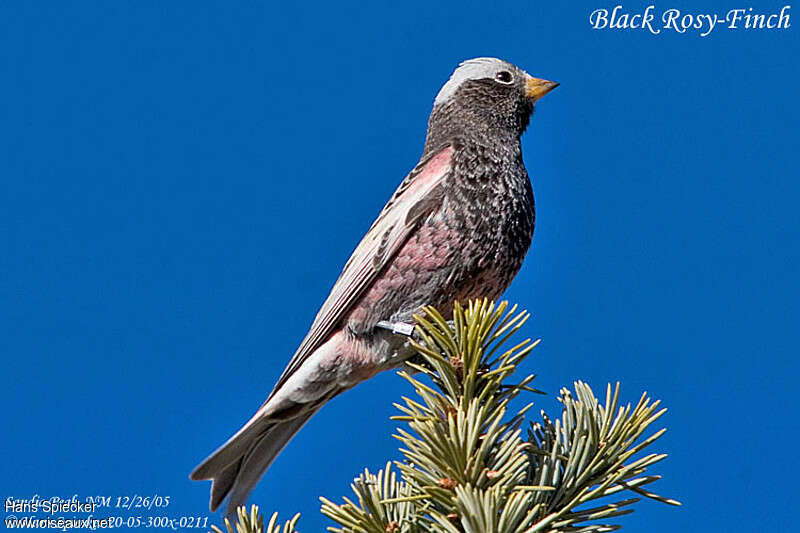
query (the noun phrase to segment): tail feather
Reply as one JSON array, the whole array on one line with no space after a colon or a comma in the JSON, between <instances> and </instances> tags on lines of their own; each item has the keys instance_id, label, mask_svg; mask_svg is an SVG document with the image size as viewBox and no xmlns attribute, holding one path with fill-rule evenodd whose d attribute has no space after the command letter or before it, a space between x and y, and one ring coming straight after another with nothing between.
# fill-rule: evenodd
<instances>
[{"instance_id":1,"label":"tail feather","mask_svg":"<svg viewBox=\"0 0 800 533\"><path fill-rule=\"evenodd\" d=\"M274 426L268 432L256 439L248 453L243 457L234 482L229 493L229 498L226 510L226 514L230 516L234 515L238 507L245 504L250 493L273 461L291 439L313 415L313 411Z\"/></svg>"},{"instance_id":2,"label":"tail feather","mask_svg":"<svg viewBox=\"0 0 800 533\"><path fill-rule=\"evenodd\" d=\"M226 497L230 496L225 513L230 516L235 515L237 508L245 503L251 491L278 454L317 410L313 409L294 418L284 421L262 421L247 425L195 469L190 476L193 480L209 479L213 480L209 507L211 511L216 511Z\"/></svg>"},{"instance_id":3,"label":"tail feather","mask_svg":"<svg viewBox=\"0 0 800 533\"><path fill-rule=\"evenodd\" d=\"M190 479L197 480L215 479L230 465L238 461L250 450L253 440L258 436L268 432L275 423L264 417L254 417L226 442L196 467L190 475Z\"/></svg>"},{"instance_id":4,"label":"tail feather","mask_svg":"<svg viewBox=\"0 0 800 533\"><path fill-rule=\"evenodd\" d=\"M223 468L213 479L212 484L210 502L209 506L212 511L216 510L220 505L233 486L241 465L241 459Z\"/></svg>"}]
</instances>

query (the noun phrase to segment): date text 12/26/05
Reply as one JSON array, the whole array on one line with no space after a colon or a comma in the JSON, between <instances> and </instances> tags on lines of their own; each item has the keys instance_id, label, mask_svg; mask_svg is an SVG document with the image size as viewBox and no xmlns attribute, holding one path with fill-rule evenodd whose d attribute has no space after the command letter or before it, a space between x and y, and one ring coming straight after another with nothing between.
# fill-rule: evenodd
<instances>
[{"instance_id":1,"label":"date text 12/26/05","mask_svg":"<svg viewBox=\"0 0 800 533\"><path fill-rule=\"evenodd\" d=\"M81 497L74 493L71 497L30 495L21 497L7 497L3 504L5 515L2 520L7 529L37 528L42 529L87 529L91 530L104 529L169 529L175 531L182 531L194 529L208 529L209 517L203 516L176 515L169 511L172 498L157 493L141 494L134 493L126 495L96 495Z\"/></svg>"},{"instance_id":2,"label":"date text 12/26/05","mask_svg":"<svg viewBox=\"0 0 800 533\"><path fill-rule=\"evenodd\" d=\"M643 30L655 35L661 34L662 31L683 34L689 32L697 32L701 37L706 37L716 29L741 30L785 30L791 27L790 15L791 5L785 5L777 12L756 12L752 7L744 8L733 8L722 13L710 12L706 13L688 12L670 8L658 13L654 5L649 5L643 10L635 12L625 10L621 4L611 9L602 8L593 10L588 17L592 29L601 30Z\"/></svg>"}]
</instances>

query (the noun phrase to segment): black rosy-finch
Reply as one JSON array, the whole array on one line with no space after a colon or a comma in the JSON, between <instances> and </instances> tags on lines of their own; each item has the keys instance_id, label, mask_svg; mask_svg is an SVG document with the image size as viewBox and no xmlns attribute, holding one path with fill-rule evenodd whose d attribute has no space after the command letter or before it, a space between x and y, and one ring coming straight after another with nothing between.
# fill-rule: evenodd
<instances>
[{"instance_id":1,"label":"black rosy-finch","mask_svg":"<svg viewBox=\"0 0 800 533\"><path fill-rule=\"evenodd\" d=\"M241 429L191 473L192 480L213 479L210 502L212 512L228 497L228 514L241 505L274 459L298 430L331 398L384 370L400 365L413 354L407 338L397 332L409 333L406 326L425 304L448 310L455 302L478 297L498 298L518 272L531 243L534 229L534 196L521 154L520 136L528 126L536 101L559 84L533 77L512 64L495 58L478 58L463 62L439 91L430 116L424 150L418 165L406 176L352 254L308 332L263 405Z\"/></svg>"}]
</instances>

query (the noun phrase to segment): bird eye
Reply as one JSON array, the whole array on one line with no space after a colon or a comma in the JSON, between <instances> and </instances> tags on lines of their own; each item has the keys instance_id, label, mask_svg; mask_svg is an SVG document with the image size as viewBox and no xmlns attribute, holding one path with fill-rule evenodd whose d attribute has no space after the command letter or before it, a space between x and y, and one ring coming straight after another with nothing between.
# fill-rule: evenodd
<instances>
[{"instance_id":1,"label":"bird eye","mask_svg":"<svg viewBox=\"0 0 800 533\"><path fill-rule=\"evenodd\" d=\"M512 74L508 71L504 71L497 72L495 79L499 82L504 84L508 84L512 82L513 78Z\"/></svg>"}]
</instances>

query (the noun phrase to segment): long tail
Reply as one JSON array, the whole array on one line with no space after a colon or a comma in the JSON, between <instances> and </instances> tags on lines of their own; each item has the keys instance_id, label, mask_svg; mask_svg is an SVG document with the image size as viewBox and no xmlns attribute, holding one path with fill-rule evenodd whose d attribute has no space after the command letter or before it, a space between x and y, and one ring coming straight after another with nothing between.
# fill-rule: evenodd
<instances>
[{"instance_id":1,"label":"long tail","mask_svg":"<svg viewBox=\"0 0 800 533\"><path fill-rule=\"evenodd\" d=\"M194 480L212 479L210 506L211 511L215 511L225 498L229 496L225 515L233 516L237 508L245 503L251 491L276 457L291 439L318 409L312 409L288 420L257 420L246 425L227 442L204 461L191 473L190 478Z\"/></svg>"}]
</instances>

